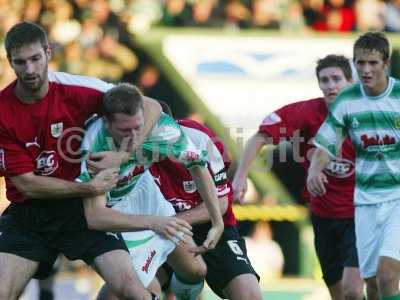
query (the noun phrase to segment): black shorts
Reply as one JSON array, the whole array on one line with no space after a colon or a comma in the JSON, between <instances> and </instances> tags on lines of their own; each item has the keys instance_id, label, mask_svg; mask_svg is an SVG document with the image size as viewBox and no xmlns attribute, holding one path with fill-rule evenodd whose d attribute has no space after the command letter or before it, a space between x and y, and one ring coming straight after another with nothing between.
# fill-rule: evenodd
<instances>
[{"instance_id":1,"label":"black shorts","mask_svg":"<svg viewBox=\"0 0 400 300\"><path fill-rule=\"evenodd\" d=\"M354 218L338 219L321 218L312 213L311 218L314 231L314 243L317 255L319 259L321 266L324 280L327 286L331 286L341 280L344 267L358 267L358 259L356 245Z\"/></svg>"},{"instance_id":2,"label":"black shorts","mask_svg":"<svg viewBox=\"0 0 400 300\"><path fill-rule=\"evenodd\" d=\"M101 254L114 250L121 249L127 251L126 247L123 241L116 235L98 231L92 231L87 229L85 218L78 202L74 202L70 205L77 210L75 211L69 208L61 213L47 214L54 209L47 207L41 207L40 205L20 204L16 205L12 204L3 215L0 220L0 252L4 252L9 253L35 261L39 262L39 268L34 277L39 279L46 278L51 272L54 263L60 253L64 254L70 260L82 259L89 265L93 263L94 259ZM27 219L28 216L38 218L36 219Z\"/></svg>"},{"instance_id":3,"label":"black shorts","mask_svg":"<svg viewBox=\"0 0 400 300\"><path fill-rule=\"evenodd\" d=\"M247 255L247 251L244 239L239 234L236 227L226 226L220 240L215 249L207 252L203 257L207 266L207 270L206 281L209 286L219 297L224 298L222 291L232 279L241 274L254 274L259 281L259 276L253 268ZM209 223L204 225L198 225L193 228L195 242L199 245L205 240L210 227Z\"/></svg>"}]
</instances>

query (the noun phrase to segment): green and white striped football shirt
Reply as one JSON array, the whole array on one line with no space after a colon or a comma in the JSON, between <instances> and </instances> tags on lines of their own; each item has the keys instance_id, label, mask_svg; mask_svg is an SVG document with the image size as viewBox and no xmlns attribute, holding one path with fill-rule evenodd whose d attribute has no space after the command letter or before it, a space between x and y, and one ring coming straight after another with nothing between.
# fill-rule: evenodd
<instances>
[{"instance_id":1,"label":"green and white striped football shirt","mask_svg":"<svg viewBox=\"0 0 400 300\"><path fill-rule=\"evenodd\" d=\"M112 206L123 197L129 193L134 187L141 174L150 167L152 163L157 162L166 157L181 162L186 168L190 168L195 165L205 166L207 153L196 149L193 143L181 129L179 125L167 114L161 113L160 118L149 136L144 142L139 150L131 155L130 161L120 166L119 181L116 187L109 192L107 205ZM103 119L99 118L91 124L85 133L81 148L84 154L105 151L116 151L116 147L112 138L104 125ZM91 180L91 176L88 171L86 160L81 163L81 173L78 179L79 181L86 182Z\"/></svg>"},{"instance_id":2,"label":"green and white striped football shirt","mask_svg":"<svg viewBox=\"0 0 400 300\"><path fill-rule=\"evenodd\" d=\"M329 115L319 130L315 140L316 146L326 149L332 156L340 156L340 147L347 134L351 139L356 151L356 183L354 199L356 205L363 205L380 203L400 199L400 81L390 77L385 91L380 95L373 97L366 95L361 83L355 84L338 95L336 100L330 107Z\"/></svg>"}]
</instances>

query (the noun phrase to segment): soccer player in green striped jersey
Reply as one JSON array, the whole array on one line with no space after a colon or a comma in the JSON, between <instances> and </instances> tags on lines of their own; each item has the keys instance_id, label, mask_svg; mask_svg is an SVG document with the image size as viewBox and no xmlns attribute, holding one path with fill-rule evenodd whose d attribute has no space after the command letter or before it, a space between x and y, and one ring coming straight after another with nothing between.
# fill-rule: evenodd
<instances>
[{"instance_id":1,"label":"soccer player in green striped jersey","mask_svg":"<svg viewBox=\"0 0 400 300\"><path fill-rule=\"evenodd\" d=\"M368 289L373 290L376 286L381 300L400 300L399 284L400 274L400 162L400 82L388 75L390 60L390 49L389 42L384 34L375 32L368 32L359 37L353 47L353 59L360 81L339 94L336 100L330 107L329 115L319 130L314 143L320 148L313 158L308 178L317 178L328 160L328 156L340 156L341 144L346 135L350 137L356 151L356 182L354 199L357 248L361 275L367 282ZM323 193L323 182L316 180L309 180L308 189L316 193Z\"/></svg>"},{"instance_id":2,"label":"soccer player in green striped jersey","mask_svg":"<svg viewBox=\"0 0 400 300\"><path fill-rule=\"evenodd\" d=\"M135 145L144 125L143 106L143 96L136 87L122 82L110 90L103 96L103 117L96 120L87 128L81 147L84 153L100 153L106 151L125 151L129 156L122 165L117 165L119 178L117 185L106 195L84 199L84 209L88 227L93 230L120 232L129 249L136 272L144 286L149 287L158 267L168 258L168 262L179 276L184 291L174 290L179 299L196 299L202 288L207 269L201 256L195 256L214 248L220 237L224 227L217 197L216 188L207 167L207 151L197 149L194 144L171 117L162 113L150 134L135 152ZM147 170L153 163L168 158L185 166L191 174L197 187L205 202L213 224L208 232L206 240L197 247L189 236L184 238L185 234L190 234L190 225L181 219L170 217L176 214L171 204L165 200L153 178ZM86 182L97 180L103 176L109 176L106 172L113 169L106 170L92 177L84 161L81 166L81 175L78 180ZM105 286L101 293L101 299L114 299ZM172 242L177 243L177 247L171 248ZM150 288L156 295L160 291ZM185 246L180 244L180 240L185 240ZM171 251L173 256L167 256ZM169 175L174 176L173 170Z\"/></svg>"}]
</instances>

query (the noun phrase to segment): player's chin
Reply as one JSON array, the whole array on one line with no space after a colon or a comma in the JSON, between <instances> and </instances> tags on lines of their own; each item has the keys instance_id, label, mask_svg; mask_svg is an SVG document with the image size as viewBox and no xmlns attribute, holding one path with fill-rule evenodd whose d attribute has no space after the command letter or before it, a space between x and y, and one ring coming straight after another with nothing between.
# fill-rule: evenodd
<instances>
[{"instance_id":1,"label":"player's chin","mask_svg":"<svg viewBox=\"0 0 400 300\"><path fill-rule=\"evenodd\" d=\"M374 86L374 84L372 78L363 78L361 79L364 87L367 88L373 88Z\"/></svg>"},{"instance_id":2,"label":"player's chin","mask_svg":"<svg viewBox=\"0 0 400 300\"><path fill-rule=\"evenodd\" d=\"M40 90L42 86L42 82L38 81L40 82L34 83L25 83L25 86L30 90L33 92L36 92Z\"/></svg>"}]
</instances>

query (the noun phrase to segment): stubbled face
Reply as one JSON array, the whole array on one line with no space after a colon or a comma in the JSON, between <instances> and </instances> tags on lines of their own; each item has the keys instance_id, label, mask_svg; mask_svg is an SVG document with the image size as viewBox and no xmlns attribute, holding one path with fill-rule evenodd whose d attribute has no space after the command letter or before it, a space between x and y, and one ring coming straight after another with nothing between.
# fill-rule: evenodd
<instances>
[{"instance_id":1,"label":"stubbled face","mask_svg":"<svg viewBox=\"0 0 400 300\"><path fill-rule=\"evenodd\" d=\"M50 58L50 48L44 49L40 42L34 42L36 43L29 44L17 49L13 49L10 54L9 61L17 77L20 88L24 89L28 93L36 93L42 89L47 82L48 62Z\"/></svg>"},{"instance_id":2,"label":"stubbled face","mask_svg":"<svg viewBox=\"0 0 400 300\"><path fill-rule=\"evenodd\" d=\"M352 84L352 81L347 79L344 74L342 70L338 67L328 67L321 70L318 75L318 83L320 88L323 93L326 104L329 104L333 102L338 94L345 88Z\"/></svg>"},{"instance_id":3,"label":"stubbled face","mask_svg":"<svg viewBox=\"0 0 400 300\"><path fill-rule=\"evenodd\" d=\"M381 53L375 50L359 49L355 51L354 62L359 78L363 86L366 93L371 96L375 96L380 94L385 91L387 84L387 73L389 65L389 61L384 61Z\"/></svg>"},{"instance_id":4,"label":"stubbled face","mask_svg":"<svg viewBox=\"0 0 400 300\"><path fill-rule=\"evenodd\" d=\"M117 146L121 147L123 150L131 152L133 149L134 144L141 132L143 128L144 124L144 118L143 111L141 108L136 114L131 116L122 113L118 113L114 114L114 121L106 121L106 127L110 134L114 140Z\"/></svg>"}]
</instances>

